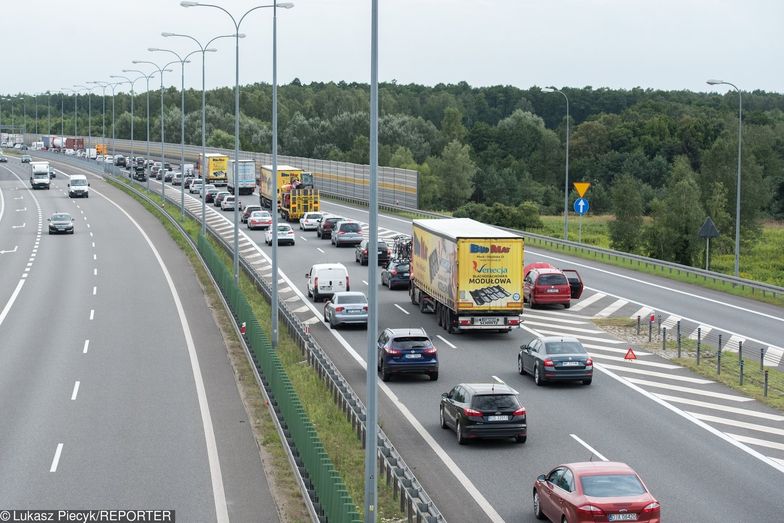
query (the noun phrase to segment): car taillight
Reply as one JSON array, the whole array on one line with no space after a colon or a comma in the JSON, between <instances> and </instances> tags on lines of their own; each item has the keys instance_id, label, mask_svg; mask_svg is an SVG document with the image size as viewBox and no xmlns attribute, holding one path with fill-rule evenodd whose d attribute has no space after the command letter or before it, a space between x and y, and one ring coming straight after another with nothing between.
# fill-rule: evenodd
<instances>
[{"instance_id":1,"label":"car taillight","mask_svg":"<svg viewBox=\"0 0 784 523\"><path fill-rule=\"evenodd\" d=\"M463 411L465 416L472 417L481 417L483 416L482 412L481 412L477 410L465 407L464 407Z\"/></svg>"},{"instance_id":2,"label":"car taillight","mask_svg":"<svg viewBox=\"0 0 784 523\"><path fill-rule=\"evenodd\" d=\"M467 326L471 325L472 321L472 319L470 318L463 318L459 320L459 325L463 326Z\"/></svg>"},{"instance_id":3,"label":"car taillight","mask_svg":"<svg viewBox=\"0 0 784 523\"><path fill-rule=\"evenodd\" d=\"M437 353L437 349L435 347L431 347L423 350L423 354L429 355L433 355Z\"/></svg>"},{"instance_id":4,"label":"car taillight","mask_svg":"<svg viewBox=\"0 0 784 523\"><path fill-rule=\"evenodd\" d=\"M657 502L652 502L645 506L641 512L644 513L648 514L655 513L659 513L660 511L660 504Z\"/></svg>"},{"instance_id":5,"label":"car taillight","mask_svg":"<svg viewBox=\"0 0 784 523\"><path fill-rule=\"evenodd\" d=\"M339 306L335 308L335 311L339 313L344 311L345 309L344 307L340 306Z\"/></svg>"},{"instance_id":6,"label":"car taillight","mask_svg":"<svg viewBox=\"0 0 784 523\"><path fill-rule=\"evenodd\" d=\"M391 355L393 355L397 356L401 355L401 351L397 349L392 348L392 347L388 345L384 347L385 352Z\"/></svg>"},{"instance_id":7,"label":"car taillight","mask_svg":"<svg viewBox=\"0 0 784 523\"><path fill-rule=\"evenodd\" d=\"M344 231L340 231L336 234L341 235L343 235L347 233Z\"/></svg>"},{"instance_id":8,"label":"car taillight","mask_svg":"<svg viewBox=\"0 0 784 523\"><path fill-rule=\"evenodd\" d=\"M584 516L592 517L603 516L605 515L604 511L600 508L589 504L579 506L576 510L578 514Z\"/></svg>"},{"instance_id":9,"label":"car taillight","mask_svg":"<svg viewBox=\"0 0 784 523\"><path fill-rule=\"evenodd\" d=\"M396 269L393 269L390 271L390 275L394 276L397 275L397 271Z\"/></svg>"},{"instance_id":10,"label":"car taillight","mask_svg":"<svg viewBox=\"0 0 784 523\"><path fill-rule=\"evenodd\" d=\"M366 305L364 306L363 307L363 311L367 312L368 310L368 306Z\"/></svg>"},{"instance_id":11,"label":"car taillight","mask_svg":"<svg viewBox=\"0 0 784 523\"><path fill-rule=\"evenodd\" d=\"M585 366L592 366L593 364L593 362L591 358L588 358L585 363Z\"/></svg>"},{"instance_id":12,"label":"car taillight","mask_svg":"<svg viewBox=\"0 0 784 523\"><path fill-rule=\"evenodd\" d=\"M554 367L554 363L551 359L547 358L549 359L545 359L543 363L545 367Z\"/></svg>"},{"instance_id":13,"label":"car taillight","mask_svg":"<svg viewBox=\"0 0 784 523\"><path fill-rule=\"evenodd\" d=\"M368 250L367 249L363 249L362 253L366 255L368 254Z\"/></svg>"},{"instance_id":14,"label":"car taillight","mask_svg":"<svg viewBox=\"0 0 784 523\"><path fill-rule=\"evenodd\" d=\"M520 321L519 318L509 318L507 322L508 325L519 325Z\"/></svg>"},{"instance_id":15,"label":"car taillight","mask_svg":"<svg viewBox=\"0 0 784 523\"><path fill-rule=\"evenodd\" d=\"M314 280L314 288L317 288L318 286L318 277L315 277Z\"/></svg>"},{"instance_id":16,"label":"car taillight","mask_svg":"<svg viewBox=\"0 0 784 523\"><path fill-rule=\"evenodd\" d=\"M512 415L515 416L525 416L526 414L526 409L523 407L521 407L514 411Z\"/></svg>"}]
</instances>

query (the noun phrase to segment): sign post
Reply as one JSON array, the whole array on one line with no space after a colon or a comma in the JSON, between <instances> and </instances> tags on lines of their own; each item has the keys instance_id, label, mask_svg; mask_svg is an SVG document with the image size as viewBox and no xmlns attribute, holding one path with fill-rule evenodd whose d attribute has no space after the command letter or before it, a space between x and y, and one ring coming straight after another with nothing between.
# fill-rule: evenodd
<instances>
[{"instance_id":1,"label":"sign post","mask_svg":"<svg viewBox=\"0 0 784 523\"><path fill-rule=\"evenodd\" d=\"M711 238L718 237L720 233L712 220L710 216L706 218L706 219L699 231L699 236L706 239L706 251L705 256L706 266L706 270L709 270L709 263L710 241Z\"/></svg>"},{"instance_id":2,"label":"sign post","mask_svg":"<svg viewBox=\"0 0 784 523\"><path fill-rule=\"evenodd\" d=\"M590 182L573 182L573 185L578 194L579 198L574 203L574 210L580 216L578 231L578 243L581 243L582 229L582 217L590 208L588 200L584 196L587 191L590 187Z\"/></svg>"}]
</instances>

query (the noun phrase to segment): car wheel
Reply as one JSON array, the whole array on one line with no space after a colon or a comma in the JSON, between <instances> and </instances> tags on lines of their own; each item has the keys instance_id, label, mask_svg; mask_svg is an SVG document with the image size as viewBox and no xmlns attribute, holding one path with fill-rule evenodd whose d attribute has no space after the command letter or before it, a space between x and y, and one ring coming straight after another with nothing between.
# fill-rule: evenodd
<instances>
[{"instance_id":1,"label":"car wheel","mask_svg":"<svg viewBox=\"0 0 784 523\"><path fill-rule=\"evenodd\" d=\"M466 441L462 434L462 427L460 421L458 421L456 425L456 436L458 444L463 445L465 445Z\"/></svg>"},{"instance_id":2,"label":"car wheel","mask_svg":"<svg viewBox=\"0 0 784 523\"><path fill-rule=\"evenodd\" d=\"M447 429L448 427L445 419L443 406L439 410L440 425L442 429Z\"/></svg>"},{"instance_id":3,"label":"car wheel","mask_svg":"<svg viewBox=\"0 0 784 523\"><path fill-rule=\"evenodd\" d=\"M433 372L429 373L429 377L431 381L437 381L439 376L439 373L436 371L437 372Z\"/></svg>"},{"instance_id":4,"label":"car wheel","mask_svg":"<svg viewBox=\"0 0 784 523\"><path fill-rule=\"evenodd\" d=\"M386 366L383 362L383 360L382 359L381 368L381 375L382 381L386 382L390 380L391 376L391 375Z\"/></svg>"},{"instance_id":5,"label":"car wheel","mask_svg":"<svg viewBox=\"0 0 784 523\"><path fill-rule=\"evenodd\" d=\"M313 296L312 295L310 288L307 288L307 296L309 297Z\"/></svg>"},{"instance_id":6,"label":"car wheel","mask_svg":"<svg viewBox=\"0 0 784 523\"><path fill-rule=\"evenodd\" d=\"M363 259L361 265L366 266L367 266L369 262L368 259Z\"/></svg>"},{"instance_id":7,"label":"car wheel","mask_svg":"<svg viewBox=\"0 0 784 523\"><path fill-rule=\"evenodd\" d=\"M332 318L331 316L329 322L329 326L331 329L335 329L336 327Z\"/></svg>"},{"instance_id":8,"label":"car wheel","mask_svg":"<svg viewBox=\"0 0 784 523\"><path fill-rule=\"evenodd\" d=\"M316 292L314 290L313 295L314 302L318 302L321 300L321 296Z\"/></svg>"},{"instance_id":9,"label":"car wheel","mask_svg":"<svg viewBox=\"0 0 784 523\"><path fill-rule=\"evenodd\" d=\"M571 304L570 302L566 302L564 305L565 310L566 309L569 309Z\"/></svg>"},{"instance_id":10,"label":"car wheel","mask_svg":"<svg viewBox=\"0 0 784 523\"><path fill-rule=\"evenodd\" d=\"M521 375L525 375L525 370L523 364L522 358L518 355L517 362L517 369L519 374Z\"/></svg>"},{"instance_id":11,"label":"car wheel","mask_svg":"<svg viewBox=\"0 0 784 523\"><path fill-rule=\"evenodd\" d=\"M540 373L539 366L537 363L534 368L534 381L537 386L541 386L544 384L543 379L542 380Z\"/></svg>"},{"instance_id":12,"label":"car wheel","mask_svg":"<svg viewBox=\"0 0 784 523\"><path fill-rule=\"evenodd\" d=\"M545 516L541 509L541 505L539 496L538 491L534 488L533 497L533 502L534 516L540 520L544 520Z\"/></svg>"},{"instance_id":13,"label":"car wheel","mask_svg":"<svg viewBox=\"0 0 784 523\"><path fill-rule=\"evenodd\" d=\"M588 379L586 379L582 381L582 384L586 386L591 385L592 381L592 378Z\"/></svg>"},{"instance_id":14,"label":"car wheel","mask_svg":"<svg viewBox=\"0 0 784 523\"><path fill-rule=\"evenodd\" d=\"M527 435L522 435L524 436L515 436L515 441L522 444L526 443L527 439Z\"/></svg>"}]
</instances>

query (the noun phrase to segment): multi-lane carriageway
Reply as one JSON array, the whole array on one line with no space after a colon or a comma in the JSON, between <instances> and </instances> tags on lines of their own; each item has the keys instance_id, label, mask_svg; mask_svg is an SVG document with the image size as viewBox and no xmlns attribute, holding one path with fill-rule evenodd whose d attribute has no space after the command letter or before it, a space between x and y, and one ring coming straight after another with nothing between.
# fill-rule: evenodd
<instances>
[{"instance_id":1,"label":"multi-lane carriageway","mask_svg":"<svg viewBox=\"0 0 784 523\"><path fill-rule=\"evenodd\" d=\"M637 362L624 361L625 344L592 324L592 317L635 316L651 309L664 317L665 323L681 320L683 328L723 329L726 340L741 339L770 347L766 364L780 366L779 341L783 316L779 308L569 257L527 249L526 262L544 260L558 265L579 267L589 291L569 310L526 310L524 327L509 334L451 335L438 328L432 315L423 315L410 304L406 291L380 290L379 327L425 327L438 347L441 360L441 378L436 382L411 377L380 384L380 423L449 521L532 521L530 490L534 477L562 462L604 459L626 461L641 474L661 503L666 521L781 521L781 480L784 472L784 416L717 383L711 382L652 354L639 353ZM355 263L353 249L336 249L310 232L298 232L296 246L278 248L281 273L277 276L281 300L307 324L360 396L364 397L364 359L368 335L362 330L331 331L321 322L322 308L305 297L304 276L312 262L341 261L348 267L353 289L363 289L368 269ZM484 442L458 447L453 433L438 427L438 399L457 382L506 382L518 390L529 415L529 440L524 446L510 442ZM516 374L516 350L536 333L573 335L581 339L595 359L598 372L592 385L535 387L530 378ZM265 278L271 280L269 249L263 242L263 232L241 229L240 253ZM228 241L233 233L232 215L208 206L207 224ZM390 216L379 216L381 238L411 231L411 222ZM366 211L324 202L325 211L367 222ZM200 217L201 199L185 194L187 208ZM170 197L179 201L179 188L166 187ZM66 171L97 167L77 162ZM243 203L256 203L257 196L245 196Z\"/></svg>"}]
</instances>

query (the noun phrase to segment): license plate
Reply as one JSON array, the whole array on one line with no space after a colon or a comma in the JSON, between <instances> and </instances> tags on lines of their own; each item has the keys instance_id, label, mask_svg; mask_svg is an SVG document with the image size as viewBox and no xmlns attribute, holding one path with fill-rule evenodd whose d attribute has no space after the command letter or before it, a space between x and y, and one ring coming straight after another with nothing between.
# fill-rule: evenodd
<instances>
[{"instance_id":1,"label":"license plate","mask_svg":"<svg viewBox=\"0 0 784 523\"><path fill-rule=\"evenodd\" d=\"M636 513L623 513L619 514L608 514L608 521L635 521L638 519Z\"/></svg>"},{"instance_id":2,"label":"license plate","mask_svg":"<svg viewBox=\"0 0 784 523\"><path fill-rule=\"evenodd\" d=\"M508 421L508 416L502 415L497 415L493 416L488 416L488 421Z\"/></svg>"},{"instance_id":3,"label":"license plate","mask_svg":"<svg viewBox=\"0 0 784 523\"><path fill-rule=\"evenodd\" d=\"M582 365L582 363L578 361L566 361L564 362L560 362L561 366L578 366Z\"/></svg>"},{"instance_id":4,"label":"license plate","mask_svg":"<svg viewBox=\"0 0 784 523\"><path fill-rule=\"evenodd\" d=\"M558 293L559 291L558 289L550 288L551 289L547 289L547 293Z\"/></svg>"},{"instance_id":5,"label":"license plate","mask_svg":"<svg viewBox=\"0 0 784 523\"><path fill-rule=\"evenodd\" d=\"M498 318L479 318L479 324L482 325L496 325L500 322Z\"/></svg>"},{"instance_id":6,"label":"license plate","mask_svg":"<svg viewBox=\"0 0 784 523\"><path fill-rule=\"evenodd\" d=\"M348 311L350 315L351 314L358 314L362 312L361 310L357 309L352 309Z\"/></svg>"},{"instance_id":7,"label":"license plate","mask_svg":"<svg viewBox=\"0 0 784 523\"><path fill-rule=\"evenodd\" d=\"M407 354L406 353L405 358L410 359L418 359L422 357L421 354L417 353L412 353L414 354Z\"/></svg>"}]
</instances>

